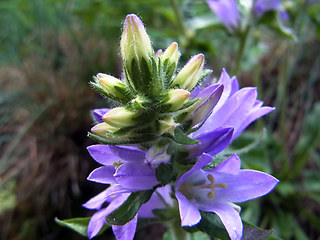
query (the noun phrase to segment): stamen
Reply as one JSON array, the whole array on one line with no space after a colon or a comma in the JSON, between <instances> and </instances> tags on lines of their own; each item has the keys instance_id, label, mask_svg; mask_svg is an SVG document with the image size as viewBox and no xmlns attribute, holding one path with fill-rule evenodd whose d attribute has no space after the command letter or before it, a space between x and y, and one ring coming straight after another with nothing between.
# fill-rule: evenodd
<instances>
[{"instance_id":1,"label":"stamen","mask_svg":"<svg viewBox=\"0 0 320 240\"><path fill-rule=\"evenodd\" d=\"M115 162L114 160L113 165L115 166L115 170L116 169L122 165L123 163L121 161Z\"/></svg>"},{"instance_id":2,"label":"stamen","mask_svg":"<svg viewBox=\"0 0 320 240\"><path fill-rule=\"evenodd\" d=\"M215 193L215 188L227 188L227 184L225 183L221 183L215 184L214 181L215 181L213 176L210 173L207 177L208 179L211 183L207 185L203 185L199 187L205 189L211 189L212 191L208 193L207 197L210 199L212 199L214 197Z\"/></svg>"}]
</instances>

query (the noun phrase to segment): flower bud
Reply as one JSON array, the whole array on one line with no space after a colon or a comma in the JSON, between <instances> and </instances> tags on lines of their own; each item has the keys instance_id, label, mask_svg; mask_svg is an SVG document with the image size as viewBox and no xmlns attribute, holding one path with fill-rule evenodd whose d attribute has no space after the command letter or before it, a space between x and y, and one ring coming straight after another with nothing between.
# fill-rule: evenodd
<instances>
[{"instance_id":1,"label":"flower bud","mask_svg":"<svg viewBox=\"0 0 320 240\"><path fill-rule=\"evenodd\" d=\"M174 135L174 130L176 126L176 123L174 121L172 116L167 116L167 117L161 120L158 120L159 126L159 132L161 135L165 133L170 133L168 134Z\"/></svg>"},{"instance_id":2,"label":"flower bud","mask_svg":"<svg viewBox=\"0 0 320 240\"><path fill-rule=\"evenodd\" d=\"M91 132L97 135L104 137L105 135L109 133L113 133L117 131L118 130L120 129L112 126L111 126L108 124L104 122L102 123L100 123L91 128Z\"/></svg>"},{"instance_id":3,"label":"flower bud","mask_svg":"<svg viewBox=\"0 0 320 240\"><path fill-rule=\"evenodd\" d=\"M161 57L163 55L163 51L164 50L160 49L155 53L155 57Z\"/></svg>"},{"instance_id":4,"label":"flower bud","mask_svg":"<svg viewBox=\"0 0 320 240\"><path fill-rule=\"evenodd\" d=\"M174 86L178 86L181 88L188 89L189 91L193 89L196 85L200 78L201 77L204 65L204 56L203 54L199 54L197 55L192 57L182 69L175 78L171 84L172 88Z\"/></svg>"},{"instance_id":5,"label":"flower bud","mask_svg":"<svg viewBox=\"0 0 320 240\"><path fill-rule=\"evenodd\" d=\"M114 127L120 128L127 127L131 126L135 124L135 121L132 119L137 116L137 113L129 110L124 107L118 107L113 109L112 109L103 116L102 119L104 122Z\"/></svg>"},{"instance_id":6,"label":"flower bud","mask_svg":"<svg viewBox=\"0 0 320 240\"><path fill-rule=\"evenodd\" d=\"M190 92L186 90L180 89L171 89L167 91L167 93L168 95L164 102L162 103L165 111L175 111L180 109L184 103L188 100L190 96Z\"/></svg>"},{"instance_id":7,"label":"flower bud","mask_svg":"<svg viewBox=\"0 0 320 240\"><path fill-rule=\"evenodd\" d=\"M98 73L97 76L100 85L107 95L111 96L116 99L124 100L124 101L128 100L128 89L125 83L118 79L109 75L101 73Z\"/></svg>"},{"instance_id":8,"label":"flower bud","mask_svg":"<svg viewBox=\"0 0 320 240\"><path fill-rule=\"evenodd\" d=\"M173 42L165 51L161 57L162 62L165 63L166 59L168 61L168 65L174 64L176 66L178 62L179 56L180 55L178 49L178 44L175 42Z\"/></svg>"}]
</instances>

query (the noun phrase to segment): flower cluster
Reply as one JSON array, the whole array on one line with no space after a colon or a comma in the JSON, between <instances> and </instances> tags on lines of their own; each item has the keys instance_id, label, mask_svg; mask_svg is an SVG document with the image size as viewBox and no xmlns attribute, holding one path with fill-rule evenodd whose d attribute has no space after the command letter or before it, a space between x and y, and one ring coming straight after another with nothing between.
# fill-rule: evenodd
<instances>
[{"instance_id":1,"label":"flower cluster","mask_svg":"<svg viewBox=\"0 0 320 240\"><path fill-rule=\"evenodd\" d=\"M111 109L94 109L93 114L96 124L88 135L101 143L89 147L88 150L93 159L102 165L89 175L88 180L109 185L105 190L85 203L84 207L98 210L92 217L88 226L88 235L90 239L97 235L104 224L110 224L117 240L129 240L134 238L138 218L161 218L161 211L180 214L170 217L180 219L182 228L196 226L201 222L201 213L211 212L216 214L221 220L231 239L241 239L243 227L239 212L241 208L234 204L262 196L271 191L279 181L273 177L263 172L251 170L240 170L240 160L236 154L224 157L224 161L217 162L216 157L251 123L274 109L257 100L257 89L248 87L240 89L236 77L230 78L225 69L216 83L203 87L200 82L212 71L204 69L204 54L199 54L192 57L181 70L177 71L179 57L178 44L174 42L164 52L160 50L155 53L141 20L133 13L126 17L120 44L124 70L123 79L118 79L106 74L99 73L91 84L99 92L117 102L121 106ZM109 203L105 208L104 203Z\"/></svg>"}]
</instances>

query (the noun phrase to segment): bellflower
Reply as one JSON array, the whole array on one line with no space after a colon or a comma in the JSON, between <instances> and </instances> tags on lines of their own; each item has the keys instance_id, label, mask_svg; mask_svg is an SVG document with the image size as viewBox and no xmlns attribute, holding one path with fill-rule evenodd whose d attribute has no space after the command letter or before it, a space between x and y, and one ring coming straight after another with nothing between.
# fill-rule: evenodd
<instances>
[{"instance_id":1,"label":"bellflower","mask_svg":"<svg viewBox=\"0 0 320 240\"><path fill-rule=\"evenodd\" d=\"M89 209L99 209L92 217L89 223L87 232L90 240L97 235L103 226L106 222L105 218L124 203L130 195L130 193L121 193L117 192L115 188L112 189L116 191L111 191L108 189L104 191L95 197L91 199L86 203L83 206ZM165 186L157 189L155 193L154 192L149 201L141 206L138 212L134 218L123 226L119 226L113 225L112 228L114 234L117 240L133 240L135 234L137 223L137 218L155 218L155 216L151 210L158 209L162 209L166 208L168 203L170 204L170 201L165 203L163 201L159 196L169 200L170 188L169 186ZM100 209L105 202L110 204L105 208Z\"/></svg>"},{"instance_id":2,"label":"bellflower","mask_svg":"<svg viewBox=\"0 0 320 240\"><path fill-rule=\"evenodd\" d=\"M257 17L261 17L265 12L269 11L274 10L279 12L282 19L287 20L288 20L289 16L288 17L287 11L286 13L281 5L281 0L257 0L254 5L254 12Z\"/></svg>"},{"instance_id":3,"label":"bellflower","mask_svg":"<svg viewBox=\"0 0 320 240\"><path fill-rule=\"evenodd\" d=\"M235 29L239 28L241 17L239 12L237 8L237 5L236 0L207 0L208 5L211 9L224 24L224 25L230 29Z\"/></svg>"},{"instance_id":4,"label":"bellflower","mask_svg":"<svg viewBox=\"0 0 320 240\"><path fill-rule=\"evenodd\" d=\"M146 151L140 150L139 148L132 146L123 146L101 145L96 145L88 146L88 151L95 161L103 165L103 166L96 169L90 173L88 180L105 184L113 184L113 188L115 187L122 192L131 192L145 190L152 188L159 183L156 178L156 168L158 163L170 161L170 156L166 154L166 148L158 150L159 152L155 151L155 146Z\"/></svg>"},{"instance_id":5,"label":"bellflower","mask_svg":"<svg viewBox=\"0 0 320 240\"><path fill-rule=\"evenodd\" d=\"M196 109L192 109L192 112L187 119L192 121L193 125L200 127L188 136L200 141L198 144L186 146L186 148L189 153L189 158L193 158L199 156L204 152L214 155L223 150L233 140L240 135L242 131L254 121L259 118L275 109L272 107L264 106L262 101L257 100L257 88L247 87L240 89L236 77L230 78L227 72L224 69L217 84L211 85L202 90L196 89L192 97L200 99ZM199 116L203 117L200 120Z\"/></svg>"},{"instance_id":6,"label":"bellflower","mask_svg":"<svg viewBox=\"0 0 320 240\"><path fill-rule=\"evenodd\" d=\"M175 187L175 194L179 204L179 208L182 226L193 226L199 223L201 219L200 210L206 212L213 212L219 216L229 235L232 240L241 240L243 225L238 211L239 207L233 204L238 203L263 196L271 191L278 183L277 179L265 173L253 170L240 170L240 160L235 154L216 166L213 170L205 170L201 168L212 161L212 157L207 154L203 154L191 170L182 175L177 181Z\"/></svg>"}]
</instances>

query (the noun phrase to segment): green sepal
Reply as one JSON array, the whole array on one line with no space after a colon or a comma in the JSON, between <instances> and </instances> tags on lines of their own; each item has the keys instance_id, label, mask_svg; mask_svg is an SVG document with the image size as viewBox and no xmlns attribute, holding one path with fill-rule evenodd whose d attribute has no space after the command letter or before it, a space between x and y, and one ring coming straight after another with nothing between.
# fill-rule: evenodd
<instances>
[{"instance_id":1,"label":"green sepal","mask_svg":"<svg viewBox=\"0 0 320 240\"><path fill-rule=\"evenodd\" d=\"M150 190L135 192L131 193L127 200L119 207L111 213L106 217L106 222L110 225L123 225L127 223L133 219L142 205L148 201L155 190L156 189L152 189Z\"/></svg>"},{"instance_id":2,"label":"green sepal","mask_svg":"<svg viewBox=\"0 0 320 240\"><path fill-rule=\"evenodd\" d=\"M187 112L182 112L174 116L174 121L177 123L183 122L183 120L190 114Z\"/></svg>"},{"instance_id":3,"label":"green sepal","mask_svg":"<svg viewBox=\"0 0 320 240\"><path fill-rule=\"evenodd\" d=\"M292 39L296 41L297 40L295 35L291 29L283 25L279 15L279 12L277 11L268 11L264 13L259 20L258 23L263 24L264 24L275 32L282 36L284 36Z\"/></svg>"},{"instance_id":4,"label":"green sepal","mask_svg":"<svg viewBox=\"0 0 320 240\"><path fill-rule=\"evenodd\" d=\"M202 72L202 73L198 81L197 85L198 85L208 76L214 71L209 69L204 69Z\"/></svg>"},{"instance_id":5,"label":"green sepal","mask_svg":"<svg viewBox=\"0 0 320 240\"><path fill-rule=\"evenodd\" d=\"M120 98L106 92L98 83L94 82L90 82L89 85L104 96L108 98L112 99L116 101L124 104L128 103L131 99L129 91L123 91L123 89L116 87L115 88L117 91L123 95L123 98Z\"/></svg>"},{"instance_id":6,"label":"green sepal","mask_svg":"<svg viewBox=\"0 0 320 240\"><path fill-rule=\"evenodd\" d=\"M156 135L151 133L139 134L131 136L119 136L113 135L111 134L105 137L102 137L97 135L90 132L88 132L88 137L89 137L96 141L100 142L100 143L109 145L110 144L114 145L125 144L141 143L142 142L150 141L156 138Z\"/></svg>"},{"instance_id":7,"label":"green sepal","mask_svg":"<svg viewBox=\"0 0 320 240\"><path fill-rule=\"evenodd\" d=\"M194 232L198 230L205 232L210 236L217 238L224 239L230 239L228 233L220 219L215 213L207 212L200 211L201 217L201 221L196 225L192 227L184 227L185 230L189 232Z\"/></svg>"},{"instance_id":8,"label":"green sepal","mask_svg":"<svg viewBox=\"0 0 320 240\"><path fill-rule=\"evenodd\" d=\"M181 108L178 110L182 110L185 109L189 107L195 103L199 100L199 98L195 98L193 99L192 99L183 104Z\"/></svg>"},{"instance_id":9,"label":"green sepal","mask_svg":"<svg viewBox=\"0 0 320 240\"><path fill-rule=\"evenodd\" d=\"M199 140L196 140L188 137L183 131L180 127L176 127L174 131L174 133L173 140L178 143L185 145L193 145L199 143Z\"/></svg>"},{"instance_id":10,"label":"green sepal","mask_svg":"<svg viewBox=\"0 0 320 240\"><path fill-rule=\"evenodd\" d=\"M171 182L174 176L172 165L161 163L157 169L156 170L156 177L159 182L164 186L170 182Z\"/></svg>"},{"instance_id":11,"label":"green sepal","mask_svg":"<svg viewBox=\"0 0 320 240\"><path fill-rule=\"evenodd\" d=\"M73 230L83 236L87 237L87 228L91 218L90 217L87 217L83 218L73 218L64 220L60 220L57 218L55 218L55 222L60 225L60 226L69 228ZM99 231L98 235L102 234L102 233L111 226L104 224L100 231Z\"/></svg>"}]
</instances>

